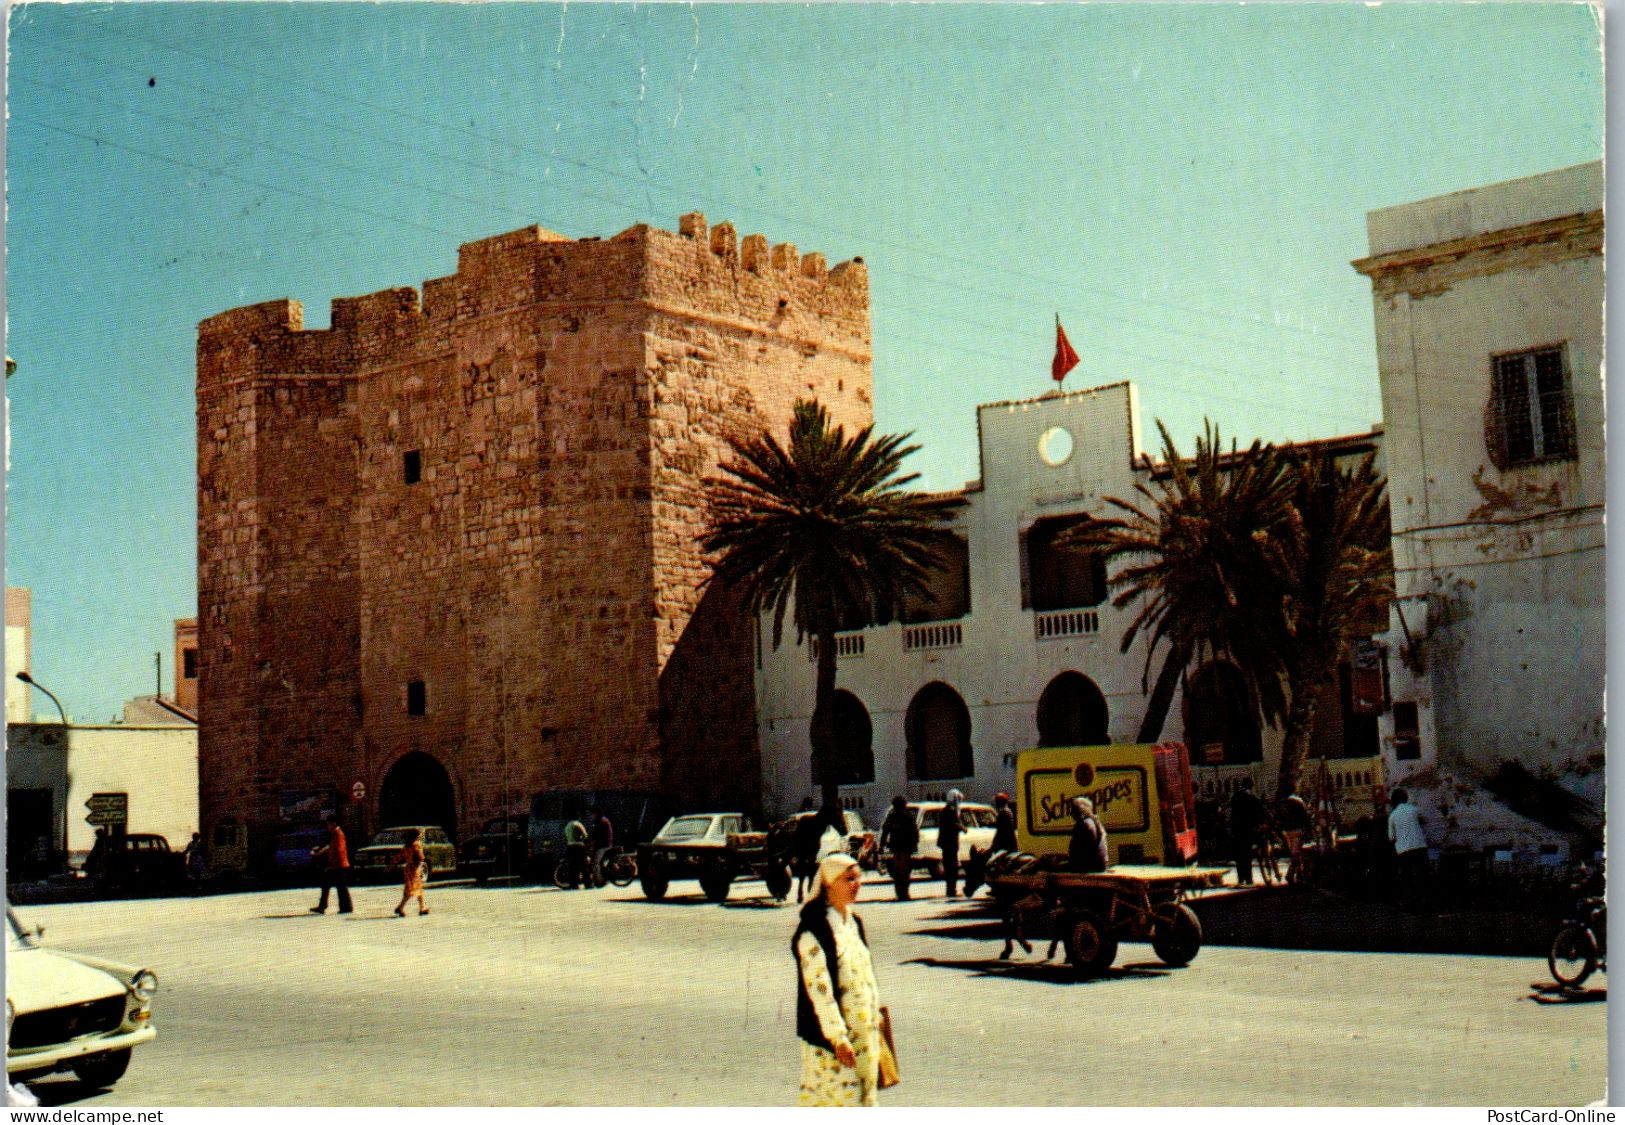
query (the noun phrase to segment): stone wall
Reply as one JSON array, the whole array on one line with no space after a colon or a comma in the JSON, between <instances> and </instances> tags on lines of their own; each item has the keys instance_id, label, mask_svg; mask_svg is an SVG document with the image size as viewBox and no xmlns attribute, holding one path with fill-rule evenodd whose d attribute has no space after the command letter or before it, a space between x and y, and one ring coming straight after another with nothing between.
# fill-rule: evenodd
<instances>
[{"instance_id":1,"label":"stone wall","mask_svg":"<svg viewBox=\"0 0 1625 1125\"><path fill-rule=\"evenodd\" d=\"M708 571L698 549L704 479L715 472L728 438L770 427L783 435L796 397L817 396L849 427L869 424L871 399L867 275L860 261L835 266L689 214L677 234L639 225L609 239L570 240L535 226L462 246L456 275L334 303L329 331L304 332L292 301L235 310L203 322L199 337L200 694L205 824L230 814L267 825L280 789L366 784L370 815L389 768L410 752L427 753L447 769L462 832L550 787L662 788L682 802L755 806L761 786L754 725L752 636L724 592L704 593ZM424 684L424 714L408 714L408 683Z\"/></svg>"}]
</instances>

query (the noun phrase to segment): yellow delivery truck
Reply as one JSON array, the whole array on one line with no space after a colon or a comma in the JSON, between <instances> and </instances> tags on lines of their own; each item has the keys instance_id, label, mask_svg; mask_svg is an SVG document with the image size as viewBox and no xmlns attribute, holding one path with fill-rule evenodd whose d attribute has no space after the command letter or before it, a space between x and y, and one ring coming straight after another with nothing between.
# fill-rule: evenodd
<instances>
[{"instance_id":1,"label":"yellow delivery truck","mask_svg":"<svg viewBox=\"0 0 1625 1125\"><path fill-rule=\"evenodd\" d=\"M1194 793L1186 749L1180 742L1030 749L1017 754L1018 843L1021 850L1036 856L1066 855L1073 824L1069 803L1077 796L1089 797L1108 834L1110 864L1188 866L1197 858Z\"/></svg>"}]
</instances>

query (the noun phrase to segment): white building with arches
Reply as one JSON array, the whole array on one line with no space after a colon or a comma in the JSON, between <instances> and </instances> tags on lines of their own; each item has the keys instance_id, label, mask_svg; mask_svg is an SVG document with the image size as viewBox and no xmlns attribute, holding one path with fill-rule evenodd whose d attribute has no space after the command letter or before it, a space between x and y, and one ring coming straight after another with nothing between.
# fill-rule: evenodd
<instances>
[{"instance_id":1,"label":"white building with arches","mask_svg":"<svg viewBox=\"0 0 1625 1125\"><path fill-rule=\"evenodd\" d=\"M967 485L956 527L964 547L937 578L934 603L910 606L901 623L838 634L837 719L843 803L876 824L893 795L932 800L957 787L972 801L1014 790L1014 754L1030 747L1135 741L1147 702L1144 640L1122 652L1120 642L1138 607L1112 608L1102 559L1055 550L1054 537L1072 524L1113 514L1107 497L1133 499L1136 486L1160 473L1143 451L1137 390L1124 382L1087 390L984 405L978 409L981 478ZM1273 794L1281 734L1237 715L1226 665L1197 667L1172 706L1162 737L1190 743L1198 787L1220 797L1243 776L1253 777L1261 793ZM807 741L816 672L810 642L796 643L792 634L775 650L764 628L759 646L758 697L766 813L785 814L817 790ZM1323 706L1316 751L1348 763L1369 780L1378 749L1377 715L1356 712L1347 675L1335 686L1342 706ZM1334 441L1340 455L1380 450L1380 431Z\"/></svg>"}]
</instances>

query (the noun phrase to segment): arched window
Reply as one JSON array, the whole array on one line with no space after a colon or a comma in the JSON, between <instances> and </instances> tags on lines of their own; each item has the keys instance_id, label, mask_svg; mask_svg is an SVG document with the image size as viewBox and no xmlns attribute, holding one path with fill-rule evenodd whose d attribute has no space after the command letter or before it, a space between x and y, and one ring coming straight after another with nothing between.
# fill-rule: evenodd
<instances>
[{"instance_id":1,"label":"arched window","mask_svg":"<svg viewBox=\"0 0 1625 1125\"><path fill-rule=\"evenodd\" d=\"M1066 671L1054 678L1041 694L1036 715L1040 747L1104 745L1110 743L1107 701L1098 687L1090 678L1075 671Z\"/></svg>"},{"instance_id":2,"label":"arched window","mask_svg":"<svg viewBox=\"0 0 1625 1125\"><path fill-rule=\"evenodd\" d=\"M1203 665L1189 681L1185 698L1185 738L1193 763L1214 764L1216 758L1227 764L1245 764L1262 760L1261 732L1249 706L1245 682L1239 670L1227 662L1214 661ZM1215 745L1221 749L1209 753Z\"/></svg>"},{"instance_id":3,"label":"arched window","mask_svg":"<svg viewBox=\"0 0 1625 1125\"><path fill-rule=\"evenodd\" d=\"M920 689L911 702L905 720L907 766L910 779L917 780L970 777L975 773L970 736L971 726L968 708L957 691L943 682L933 682Z\"/></svg>"},{"instance_id":4,"label":"arched window","mask_svg":"<svg viewBox=\"0 0 1625 1125\"><path fill-rule=\"evenodd\" d=\"M837 768L837 784L846 785L870 783L874 780L874 761L872 743L872 723L867 709L855 695L845 690L836 690L833 699Z\"/></svg>"},{"instance_id":5,"label":"arched window","mask_svg":"<svg viewBox=\"0 0 1625 1125\"><path fill-rule=\"evenodd\" d=\"M1036 611L1043 611L1098 606L1107 598L1107 588L1105 553L1059 549L1053 543L1062 532L1091 522L1089 516L1067 516L1039 519L1024 533L1026 570L1024 575L1023 604Z\"/></svg>"},{"instance_id":6,"label":"arched window","mask_svg":"<svg viewBox=\"0 0 1625 1125\"><path fill-rule=\"evenodd\" d=\"M865 784L874 781L874 764L872 744L872 724L867 709L855 695L843 689L835 691L832 701L835 734L836 780L837 785ZM813 761L812 780L814 785L822 784L822 767L815 757Z\"/></svg>"}]
</instances>

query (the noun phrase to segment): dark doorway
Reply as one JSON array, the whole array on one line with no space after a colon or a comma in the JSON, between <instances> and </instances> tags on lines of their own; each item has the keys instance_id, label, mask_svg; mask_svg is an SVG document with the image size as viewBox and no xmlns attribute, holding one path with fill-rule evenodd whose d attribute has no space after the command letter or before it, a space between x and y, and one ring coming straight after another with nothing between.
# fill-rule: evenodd
<instances>
[{"instance_id":1,"label":"dark doorway","mask_svg":"<svg viewBox=\"0 0 1625 1125\"><path fill-rule=\"evenodd\" d=\"M872 743L872 723L866 707L854 694L843 689L835 691L832 701L835 741L835 761L836 781L838 785L866 784L874 781L874 763ZM815 785L822 782L822 766L815 757L812 763L812 778Z\"/></svg>"},{"instance_id":2,"label":"dark doorway","mask_svg":"<svg viewBox=\"0 0 1625 1125\"><path fill-rule=\"evenodd\" d=\"M7 873L10 878L42 877L50 872L55 851L52 810L52 791L48 789L7 789ZM39 846L43 837L44 847Z\"/></svg>"},{"instance_id":3,"label":"dark doorway","mask_svg":"<svg viewBox=\"0 0 1625 1125\"><path fill-rule=\"evenodd\" d=\"M921 688L911 703L905 719L905 731L908 775L915 780L971 777L975 773L970 737L971 723L967 706L957 691L943 682L933 682Z\"/></svg>"},{"instance_id":4,"label":"dark doorway","mask_svg":"<svg viewBox=\"0 0 1625 1125\"><path fill-rule=\"evenodd\" d=\"M379 827L438 825L453 838L457 838L456 799L451 781L444 767L431 755L413 751L397 761L383 780L379 800Z\"/></svg>"},{"instance_id":5,"label":"dark doorway","mask_svg":"<svg viewBox=\"0 0 1625 1125\"><path fill-rule=\"evenodd\" d=\"M1345 661L1339 666L1337 681L1325 684L1318 702L1309 756L1313 758L1362 758L1373 757L1380 753L1377 718L1375 713L1360 714L1353 705L1353 680L1351 665Z\"/></svg>"},{"instance_id":6,"label":"dark doorway","mask_svg":"<svg viewBox=\"0 0 1625 1125\"><path fill-rule=\"evenodd\" d=\"M849 691L838 690L833 698L837 762L837 783L841 785L863 784L874 781L874 762L872 744L872 723L867 709L859 699Z\"/></svg>"},{"instance_id":7,"label":"dark doorway","mask_svg":"<svg viewBox=\"0 0 1625 1125\"><path fill-rule=\"evenodd\" d=\"M1109 743L1109 715L1106 700L1097 685L1088 676L1069 670L1055 677L1045 689L1039 701L1037 715L1040 747L1105 745Z\"/></svg>"}]
</instances>

